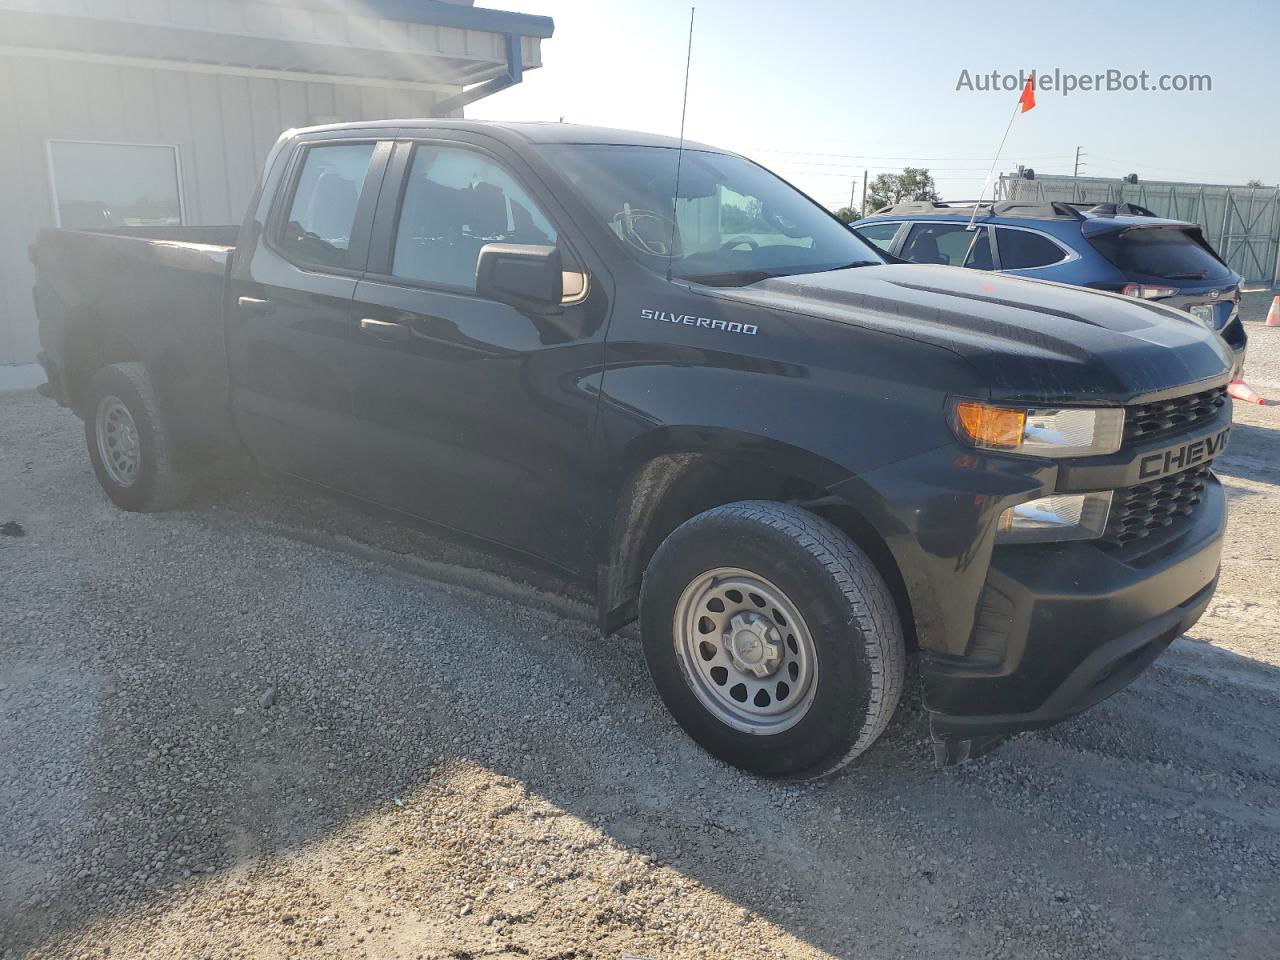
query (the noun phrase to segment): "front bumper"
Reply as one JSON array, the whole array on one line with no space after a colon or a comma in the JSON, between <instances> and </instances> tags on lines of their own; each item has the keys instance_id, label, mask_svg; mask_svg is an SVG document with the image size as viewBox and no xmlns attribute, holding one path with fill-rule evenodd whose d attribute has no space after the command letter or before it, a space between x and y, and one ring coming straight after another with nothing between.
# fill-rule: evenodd
<instances>
[{"instance_id":1,"label":"front bumper","mask_svg":"<svg viewBox=\"0 0 1280 960\"><path fill-rule=\"evenodd\" d=\"M1049 726L1090 707L1126 686L1203 613L1216 585L1225 519L1225 496L1217 479L1211 479L1196 515L1163 538L1111 551L1090 543L1005 547L994 549L971 641L964 657L923 652L921 668L931 729L943 761L965 759L1010 732Z\"/></svg>"}]
</instances>

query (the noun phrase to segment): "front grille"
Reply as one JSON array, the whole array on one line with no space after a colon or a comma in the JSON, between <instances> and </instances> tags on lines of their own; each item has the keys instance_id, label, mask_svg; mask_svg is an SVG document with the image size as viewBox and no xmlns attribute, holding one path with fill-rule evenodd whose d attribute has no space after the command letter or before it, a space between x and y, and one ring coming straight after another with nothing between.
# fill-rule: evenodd
<instances>
[{"instance_id":1,"label":"front grille","mask_svg":"<svg viewBox=\"0 0 1280 960\"><path fill-rule=\"evenodd\" d=\"M1161 438L1186 431L1216 415L1226 403L1227 394L1225 386L1184 396L1126 408L1124 435L1125 445Z\"/></svg>"},{"instance_id":2,"label":"front grille","mask_svg":"<svg viewBox=\"0 0 1280 960\"><path fill-rule=\"evenodd\" d=\"M1210 474L1210 463L1206 462L1190 469L1155 480L1115 491L1106 529L1101 539L1102 543L1118 547L1149 536L1156 531L1183 523L1193 516L1203 497Z\"/></svg>"}]
</instances>

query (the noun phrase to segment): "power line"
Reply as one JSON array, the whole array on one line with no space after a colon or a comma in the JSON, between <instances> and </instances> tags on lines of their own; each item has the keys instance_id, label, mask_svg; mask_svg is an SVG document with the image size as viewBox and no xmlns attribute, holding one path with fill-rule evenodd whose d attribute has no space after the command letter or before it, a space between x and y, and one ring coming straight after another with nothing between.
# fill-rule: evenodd
<instances>
[{"instance_id":1,"label":"power line","mask_svg":"<svg viewBox=\"0 0 1280 960\"><path fill-rule=\"evenodd\" d=\"M864 170L887 171L901 172L901 168L872 166L861 168L846 169L841 171L821 171L783 166L769 168L779 172L784 172L813 177L831 177L841 179L848 179L859 174ZM952 173L957 172L964 172L983 173L987 168L969 167L944 167L940 168L927 168L929 173L940 172Z\"/></svg>"},{"instance_id":2,"label":"power line","mask_svg":"<svg viewBox=\"0 0 1280 960\"><path fill-rule=\"evenodd\" d=\"M826 153L810 151L791 151L759 147L753 152L786 154L796 156L812 156L828 158L864 160L904 160L928 162L963 161L967 160L980 161L988 161L990 157L923 157L908 155L855 155L836 153ZM1022 158L1030 160L1059 159L1069 159L1073 154L1028 156Z\"/></svg>"},{"instance_id":3,"label":"power line","mask_svg":"<svg viewBox=\"0 0 1280 960\"><path fill-rule=\"evenodd\" d=\"M874 169L885 170L902 170L902 165L887 165L849 164L827 163L814 161L794 160L782 160L778 164L803 165L808 167L829 168L848 170ZM972 170L986 170L986 166L965 166L961 167L929 167L929 169Z\"/></svg>"},{"instance_id":4,"label":"power line","mask_svg":"<svg viewBox=\"0 0 1280 960\"><path fill-rule=\"evenodd\" d=\"M1125 169L1129 172L1142 169L1155 169L1167 173L1171 173L1181 176L1187 176L1203 178L1219 181L1223 178L1204 173L1193 173L1163 166L1158 164L1153 168L1151 164L1134 162L1115 158L1110 158L1094 154L1094 159L1108 162L1101 165L1113 169Z\"/></svg>"}]
</instances>

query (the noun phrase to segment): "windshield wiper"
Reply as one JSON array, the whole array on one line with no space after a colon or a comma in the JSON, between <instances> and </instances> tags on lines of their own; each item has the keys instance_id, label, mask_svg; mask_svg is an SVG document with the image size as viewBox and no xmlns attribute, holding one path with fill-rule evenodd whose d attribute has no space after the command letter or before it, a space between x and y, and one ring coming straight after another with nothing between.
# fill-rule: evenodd
<instances>
[{"instance_id":1,"label":"windshield wiper","mask_svg":"<svg viewBox=\"0 0 1280 960\"><path fill-rule=\"evenodd\" d=\"M788 275L788 271L756 269L757 270L745 270L708 274L685 276L681 278L690 282L713 286L728 286L745 285L767 279Z\"/></svg>"},{"instance_id":2,"label":"windshield wiper","mask_svg":"<svg viewBox=\"0 0 1280 960\"><path fill-rule=\"evenodd\" d=\"M832 270L850 269L859 267L884 265L883 261L857 260L837 266L824 268L823 271Z\"/></svg>"},{"instance_id":3,"label":"windshield wiper","mask_svg":"<svg viewBox=\"0 0 1280 960\"><path fill-rule=\"evenodd\" d=\"M878 261L859 260L843 264L810 266L800 265L785 268L744 270L719 273L687 276L682 278L688 281L713 286L729 286L746 285L768 279L839 270L865 266L883 265Z\"/></svg>"}]
</instances>

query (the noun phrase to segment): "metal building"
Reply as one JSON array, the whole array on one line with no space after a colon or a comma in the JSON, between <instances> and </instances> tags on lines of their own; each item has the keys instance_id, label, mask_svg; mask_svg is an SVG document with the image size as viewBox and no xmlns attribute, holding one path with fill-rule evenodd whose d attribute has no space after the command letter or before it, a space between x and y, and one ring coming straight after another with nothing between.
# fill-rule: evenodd
<instances>
[{"instance_id":1,"label":"metal building","mask_svg":"<svg viewBox=\"0 0 1280 960\"><path fill-rule=\"evenodd\" d=\"M240 221L269 148L284 129L333 121L459 115L463 105L520 80L523 70L540 66L540 42L554 31L550 18L473 7L472 0L0 0L0 195L5 213L0 219L0 383L41 382L35 361L38 345L27 247L43 226L107 227L125 224L226 224Z\"/></svg>"},{"instance_id":2,"label":"metal building","mask_svg":"<svg viewBox=\"0 0 1280 960\"><path fill-rule=\"evenodd\" d=\"M1001 175L997 195L999 199L1106 203L1131 202L1147 208L1159 216L1199 223L1204 236L1226 262L1249 283L1276 287L1280 282L1280 188L1272 186L1248 186L1167 181L1139 181L1133 184L1120 179L1037 174L1033 181L1014 175Z\"/></svg>"}]
</instances>

